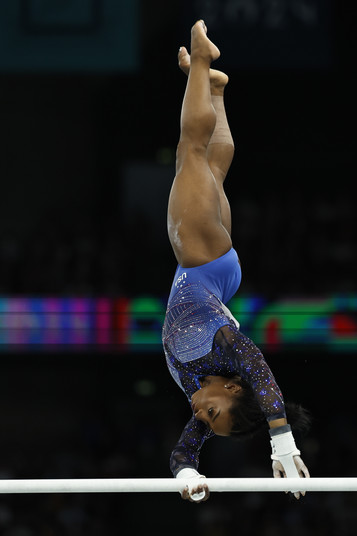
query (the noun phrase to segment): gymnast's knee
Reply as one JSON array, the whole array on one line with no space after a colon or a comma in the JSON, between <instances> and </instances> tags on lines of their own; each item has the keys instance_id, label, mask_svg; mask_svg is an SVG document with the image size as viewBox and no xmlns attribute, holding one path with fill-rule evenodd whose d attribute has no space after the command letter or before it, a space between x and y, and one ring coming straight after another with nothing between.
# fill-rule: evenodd
<instances>
[{"instance_id":1,"label":"gymnast's knee","mask_svg":"<svg viewBox=\"0 0 357 536\"><path fill-rule=\"evenodd\" d=\"M179 168L186 162L197 162L201 159L207 161L207 145L201 142L198 142L181 138L177 146L176 153L176 167Z\"/></svg>"}]
</instances>

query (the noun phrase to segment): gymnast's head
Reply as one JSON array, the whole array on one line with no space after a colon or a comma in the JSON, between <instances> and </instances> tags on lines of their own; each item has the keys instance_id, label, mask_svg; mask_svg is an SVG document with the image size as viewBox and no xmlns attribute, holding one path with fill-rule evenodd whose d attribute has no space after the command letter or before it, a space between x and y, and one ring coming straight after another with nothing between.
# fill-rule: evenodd
<instances>
[{"instance_id":1,"label":"gymnast's head","mask_svg":"<svg viewBox=\"0 0 357 536\"><path fill-rule=\"evenodd\" d=\"M202 381L202 388L197 391L192 395L191 402L192 408L196 419L205 423L216 435L226 436L230 436L235 426L235 408L241 405L240 400L245 398L241 379L237 376L231 378L227 378L220 376L207 376Z\"/></svg>"},{"instance_id":2,"label":"gymnast's head","mask_svg":"<svg viewBox=\"0 0 357 536\"><path fill-rule=\"evenodd\" d=\"M229 436L239 440L249 439L262 430L268 429L268 422L257 401L250 384L238 376L230 378L219 376L206 376L202 382L202 388L193 394L191 400L192 408L196 419L204 422L216 435ZM285 406L289 423L298 431L305 433L310 425L310 414L298 404L288 402Z\"/></svg>"}]
</instances>

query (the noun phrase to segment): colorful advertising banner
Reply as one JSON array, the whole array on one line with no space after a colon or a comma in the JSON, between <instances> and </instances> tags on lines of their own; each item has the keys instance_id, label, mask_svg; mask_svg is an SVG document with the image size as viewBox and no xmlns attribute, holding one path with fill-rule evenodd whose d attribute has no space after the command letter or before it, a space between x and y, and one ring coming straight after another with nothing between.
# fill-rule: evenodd
<instances>
[{"instance_id":1,"label":"colorful advertising banner","mask_svg":"<svg viewBox=\"0 0 357 536\"><path fill-rule=\"evenodd\" d=\"M70 351L133 352L161 352L161 331L166 305L166 298L151 296L140 296L134 298L120 297L116 298L50 297L0 297L0 351ZM252 338L257 345L274 352L285 350L299 350L313 347L330 351L352 352L357 350L357 295L343 296L338 295L314 299L288 298L275 301L270 301L258 296L246 296L233 298L228 305L235 317L239 320L242 332Z\"/></svg>"}]
</instances>

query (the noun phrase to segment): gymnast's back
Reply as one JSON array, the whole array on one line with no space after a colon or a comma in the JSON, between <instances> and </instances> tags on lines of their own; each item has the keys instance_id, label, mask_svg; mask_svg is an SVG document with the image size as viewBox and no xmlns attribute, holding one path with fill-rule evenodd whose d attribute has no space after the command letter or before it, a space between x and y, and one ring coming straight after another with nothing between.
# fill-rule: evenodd
<instances>
[{"instance_id":1,"label":"gymnast's back","mask_svg":"<svg viewBox=\"0 0 357 536\"><path fill-rule=\"evenodd\" d=\"M236 251L232 248L224 255L204 265L192 268L184 268L178 265L170 292L163 330L163 344L168 367L172 376L178 384L186 393L189 398L193 390L199 389L198 377L209 374L223 374L221 369L214 371L209 365L209 359L203 360L206 364L201 374L194 373L195 380L191 386L182 384L180 377L182 371L188 367L192 370L192 362L205 356L209 357L215 336L222 327L234 322L237 329L240 325L234 320L230 312L225 305L237 291L241 280L241 269ZM187 364L191 363L191 367Z\"/></svg>"},{"instance_id":2,"label":"gymnast's back","mask_svg":"<svg viewBox=\"0 0 357 536\"><path fill-rule=\"evenodd\" d=\"M170 351L182 363L194 360L203 356L211 350L213 339L218 329L229 323L231 315L225 305L238 290L241 279L241 269L236 251L232 247L226 254L206 264L192 268L184 268L178 265L170 292L163 330L163 339L164 349Z\"/></svg>"}]
</instances>

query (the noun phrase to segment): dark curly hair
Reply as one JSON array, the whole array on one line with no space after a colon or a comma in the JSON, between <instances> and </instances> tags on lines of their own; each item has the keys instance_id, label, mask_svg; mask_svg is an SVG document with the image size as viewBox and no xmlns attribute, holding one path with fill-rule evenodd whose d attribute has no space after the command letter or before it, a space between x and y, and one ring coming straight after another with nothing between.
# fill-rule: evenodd
<instances>
[{"instance_id":1,"label":"dark curly hair","mask_svg":"<svg viewBox=\"0 0 357 536\"><path fill-rule=\"evenodd\" d=\"M265 416L260 407L254 395L254 392L249 384L244 379L235 379L234 381L242 387L238 396L231 406L230 411L233 421L233 425L231 430L230 437L240 440L249 439L258 433L263 430L268 430L269 426ZM286 402L285 407L288 422L291 426L293 431L299 432L303 435L307 432L310 427L311 421L310 413L300 405L292 402Z\"/></svg>"}]
</instances>

